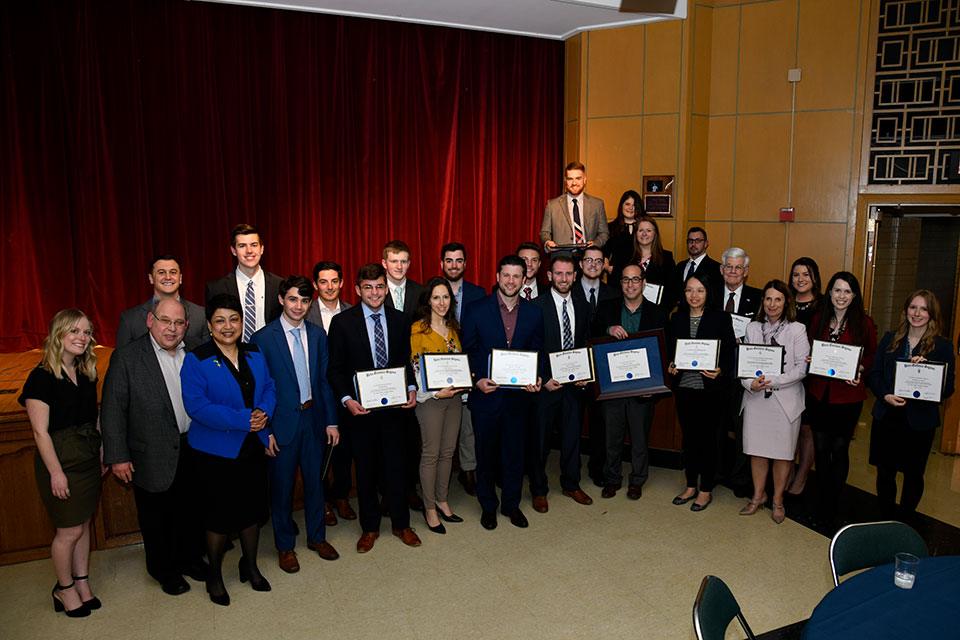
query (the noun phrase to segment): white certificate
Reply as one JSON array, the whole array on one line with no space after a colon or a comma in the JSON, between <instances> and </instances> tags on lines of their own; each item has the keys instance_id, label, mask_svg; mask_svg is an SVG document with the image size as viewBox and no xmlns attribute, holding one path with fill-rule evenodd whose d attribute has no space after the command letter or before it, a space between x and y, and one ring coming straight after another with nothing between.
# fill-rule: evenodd
<instances>
[{"instance_id":1,"label":"white certificate","mask_svg":"<svg viewBox=\"0 0 960 640\"><path fill-rule=\"evenodd\" d=\"M663 291L663 286L651 283L646 283L643 292L643 297L654 304L660 304Z\"/></svg>"},{"instance_id":2,"label":"white certificate","mask_svg":"<svg viewBox=\"0 0 960 640\"><path fill-rule=\"evenodd\" d=\"M549 359L552 378L561 384L575 382L589 382L594 380L592 361L592 353L590 348L572 349L549 353Z\"/></svg>"},{"instance_id":3,"label":"white certificate","mask_svg":"<svg viewBox=\"0 0 960 640\"><path fill-rule=\"evenodd\" d=\"M520 387L536 384L538 376L538 351L521 351L493 349L490 358L490 379L498 385Z\"/></svg>"},{"instance_id":4,"label":"white certificate","mask_svg":"<svg viewBox=\"0 0 960 640\"><path fill-rule=\"evenodd\" d=\"M679 370L691 370L695 371L704 370L711 371L717 368L717 361L719 345L719 339L676 339L676 351L674 359L674 365Z\"/></svg>"},{"instance_id":5,"label":"white certificate","mask_svg":"<svg viewBox=\"0 0 960 640\"><path fill-rule=\"evenodd\" d=\"M364 409L384 408L406 404L408 399L405 367L398 367L363 371L358 371L355 377L355 385L359 402Z\"/></svg>"},{"instance_id":6,"label":"white certificate","mask_svg":"<svg viewBox=\"0 0 960 640\"><path fill-rule=\"evenodd\" d=\"M923 362L919 363L896 361L895 366L895 373L893 394L902 398L936 402L940 402L946 371L946 365L942 363Z\"/></svg>"},{"instance_id":7,"label":"white certificate","mask_svg":"<svg viewBox=\"0 0 960 640\"><path fill-rule=\"evenodd\" d=\"M745 316L730 312L732 325L735 338L741 339L745 338L747 325L752 321L749 316Z\"/></svg>"},{"instance_id":8,"label":"white certificate","mask_svg":"<svg viewBox=\"0 0 960 640\"><path fill-rule=\"evenodd\" d=\"M809 368L809 374L849 381L856 379L858 372L862 350L862 346L857 346L818 340L814 340L812 344L811 357Z\"/></svg>"},{"instance_id":9,"label":"white certificate","mask_svg":"<svg viewBox=\"0 0 960 640\"><path fill-rule=\"evenodd\" d=\"M783 371L785 348L780 345L769 345L739 344L737 358L737 378L755 378L760 376L781 375Z\"/></svg>"},{"instance_id":10,"label":"white certificate","mask_svg":"<svg viewBox=\"0 0 960 640\"><path fill-rule=\"evenodd\" d=\"M424 372L425 386L427 391L435 391L452 386L456 388L470 388L473 384L467 355L458 353L423 353L421 357L421 366Z\"/></svg>"},{"instance_id":11,"label":"white certificate","mask_svg":"<svg viewBox=\"0 0 960 640\"><path fill-rule=\"evenodd\" d=\"M641 348L607 353L607 360L611 382L620 382L632 380L649 378L651 374L647 354L645 348Z\"/></svg>"}]
</instances>

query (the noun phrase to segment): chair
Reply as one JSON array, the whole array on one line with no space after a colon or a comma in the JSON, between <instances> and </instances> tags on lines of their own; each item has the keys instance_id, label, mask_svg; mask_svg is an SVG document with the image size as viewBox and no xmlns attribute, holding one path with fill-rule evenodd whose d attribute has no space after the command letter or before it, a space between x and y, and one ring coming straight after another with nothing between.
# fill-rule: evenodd
<instances>
[{"instance_id":1,"label":"chair","mask_svg":"<svg viewBox=\"0 0 960 640\"><path fill-rule=\"evenodd\" d=\"M829 552L831 567L835 586L839 586L839 576L855 571L890 563L897 552L908 552L922 558L929 555L926 545L920 535L908 525L894 521L850 524L840 529L832 539Z\"/></svg>"},{"instance_id":2,"label":"chair","mask_svg":"<svg viewBox=\"0 0 960 640\"><path fill-rule=\"evenodd\" d=\"M755 636L746 621L735 598L727 586L720 578L710 575L706 575L702 582L693 607L693 620L695 630L698 640L723 640L727 628L732 620L736 617L749 640L754 640Z\"/></svg>"}]
</instances>

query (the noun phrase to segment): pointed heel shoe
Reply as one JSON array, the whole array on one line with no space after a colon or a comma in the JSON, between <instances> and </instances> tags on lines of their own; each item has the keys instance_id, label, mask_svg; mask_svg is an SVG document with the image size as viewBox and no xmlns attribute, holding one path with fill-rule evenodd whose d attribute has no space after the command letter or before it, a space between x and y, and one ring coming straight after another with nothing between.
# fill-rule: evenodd
<instances>
[{"instance_id":1,"label":"pointed heel shoe","mask_svg":"<svg viewBox=\"0 0 960 640\"><path fill-rule=\"evenodd\" d=\"M773 503L771 511L771 519L777 524L781 524L785 519L785 510L783 504L778 505Z\"/></svg>"},{"instance_id":2,"label":"pointed heel shoe","mask_svg":"<svg viewBox=\"0 0 960 640\"><path fill-rule=\"evenodd\" d=\"M241 558L238 565L239 576L242 584L249 580L252 588L254 591L265 592L271 591L271 586L265 577L253 578L248 565L244 558Z\"/></svg>"},{"instance_id":3,"label":"pointed heel shoe","mask_svg":"<svg viewBox=\"0 0 960 640\"><path fill-rule=\"evenodd\" d=\"M750 500L747 505L740 510L739 515L744 516L754 515L758 510L763 508L763 506L767 501L767 497L765 494L758 500Z\"/></svg>"}]
</instances>

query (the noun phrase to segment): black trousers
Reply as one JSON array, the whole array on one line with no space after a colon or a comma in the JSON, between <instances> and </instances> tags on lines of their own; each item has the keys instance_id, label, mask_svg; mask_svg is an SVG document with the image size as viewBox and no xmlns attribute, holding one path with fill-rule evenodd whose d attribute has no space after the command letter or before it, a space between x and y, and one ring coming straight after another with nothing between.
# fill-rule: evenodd
<instances>
[{"instance_id":1,"label":"black trousers","mask_svg":"<svg viewBox=\"0 0 960 640\"><path fill-rule=\"evenodd\" d=\"M711 389L694 389L678 387L675 392L677 414L682 429L686 482L686 487L698 487L703 492L711 492L715 486L717 451L717 441L718 417L724 408L725 402L722 391Z\"/></svg>"},{"instance_id":2,"label":"black trousers","mask_svg":"<svg viewBox=\"0 0 960 640\"><path fill-rule=\"evenodd\" d=\"M351 422L353 454L356 464L360 527L365 532L379 532L381 518L377 494L378 482L382 470L382 487L387 499L393 529L404 529L410 526L409 509L406 498L405 482L407 461L406 448L408 442L405 428L408 423L407 413L413 409L384 409L361 416L352 417Z\"/></svg>"},{"instance_id":3,"label":"black trousers","mask_svg":"<svg viewBox=\"0 0 960 640\"><path fill-rule=\"evenodd\" d=\"M191 452L186 437L182 436L180 441L178 465L172 485L164 492L150 492L134 484L134 494L148 572L158 582L163 583L181 575L183 567L199 562L204 552L204 531L197 512L196 487L191 470Z\"/></svg>"},{"instance_id":4,"label":"black trousers","mask_svg":"<svg viewBox=\"0 0 960 640\"><path fill-rule=\"evenodd\" d=\"M582 390L578 387L564 387L553 392L542 390L538 393L537 406L537 435L533 454L536 459L530 474L530 491L533 496L545 496L548 491L548 482L546 472L546 464L554 431L558 432L560 443L560 482L562 490L573 491L580 489L581 466L580 455L580 420L582 416Z\"/></svg>"},{"instance_id":5,"label":"black trousers","mask_svg":"<svg viewBox=\"0 0 960 640\"><path fill-rule=\"evenodd\" d=\"M338 428L340 437L339 444L333 448L331 455L330 470L324 480L324 495L327 502L348 498L352 485L351 467L353 463L352 438L352 426L349 415L341 411L338 420Z\"/></svg>"}]
</instances>

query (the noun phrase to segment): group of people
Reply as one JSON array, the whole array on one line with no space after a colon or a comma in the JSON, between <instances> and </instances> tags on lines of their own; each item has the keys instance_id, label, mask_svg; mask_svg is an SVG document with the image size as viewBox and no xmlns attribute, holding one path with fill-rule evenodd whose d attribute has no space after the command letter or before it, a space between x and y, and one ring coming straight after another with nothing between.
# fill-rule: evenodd
<instances>
[{"instance_id":1,"label":"group of people","mask_svg":"<svg viewBox=\"0 0 960 640\"><path fill-rule=\"evenodd\" d=\"M627 191L608 226L602 200L585 195L585 168L573 162L565 168L565 194L547 203L539 243L526 242L499 261L491 293L466 279L467 248L455 241L440 249L440 274L421 285L406 277L412 253L403 241L388 242L380 260L357 270L354 307L341 300L344 272L334 261L320 261L307 276L279 277L262 269L263 240L257 228L241 223L229 235L237 268L207 285L204 308L179 297L182 274L176 257L161 254L150 263L151 298L122 315L98 413L93 326L82 312L69 308L52 319L40 364L28 377L20 397L35 431L37 485L57 531L51 549L57 581L52 593L55 609L77 618L101 606L87 580L90 526L103 472L133 485L148 572L170 596L190 590L184 575L205 583L211 602L230 604L221 565L233 534L241 546L238 576L259 592L272 589L258 567L259 528L270 519L281 570L296 573L298 527L292 517L297 469L302 474L307 548L330 562L340 555L326 539L326 527L359 518L358 553L370 552L379 537L382 516L390 517L392 533L409 547L422 544L410 521L410 509L421 510L429 532L445 534L445 524L464 522L447 502L455 456L459 455L459 482L479 500L481 526L494 530L500 514L520 529L529 526L521 507L523 478L528 477L533 510L548 512L547 456L555 434L560 444L560 494L586 506L594 502L581 485L580 435L586 412L590 426L589 475L606 500L623 487L622 447L629 432L631 466L625 495L639 500L649 472L648 439L657 398L643 395L597 400L583 382L565 383L553 377L548 354L587 346L589 338L625 339L639 331L662 330L671 358L678 339L718 339L717 367L703 372L667 367L682 430L687 486L672 502L703 512L720 480L751 499L740 513L749 516L769 503L775 523L785 519L784 492L800 493L815 459L821 507L834 512L849 466L847 448L869 386L877 397L870 462L878 466L877 493L885 507L894 509L897 471L904 471L903 510L915 510L922 494L924 466L939 419L937 404L893 395L893 370L899 358L948 364L944 397L953 390L954 347L942 336L939 304L931 292L920 289L906 300L900 326L877 343L875 326L864 311L859 284L851 272L835 273L822 294L817 263L806 257L793 263L789 284L773 279L760 290L746 285L751 258L740 248L728 248L718 262L707 256L707 233L693 226L685 238L689 257L676 265L636 192ZM860 374L850 382L805 375L813 339L863 346ZM354 382L357 371L404 369L407 402L374 411L362 405ZM523 387L503 387L492 380L488 360L493 349L538 352L538 380ZM427 390L423 368L426 353L465 353L474 379L471 387ZM738 342L783 346L783 374L737 379L734 362ZM355 470L359 516L348 502ZM772 460L773 500L765 493ZM726 455L728 434L735 434L734 453ZM542 270L543 246L550 266Z\"/></svg>"}]
</instances>

